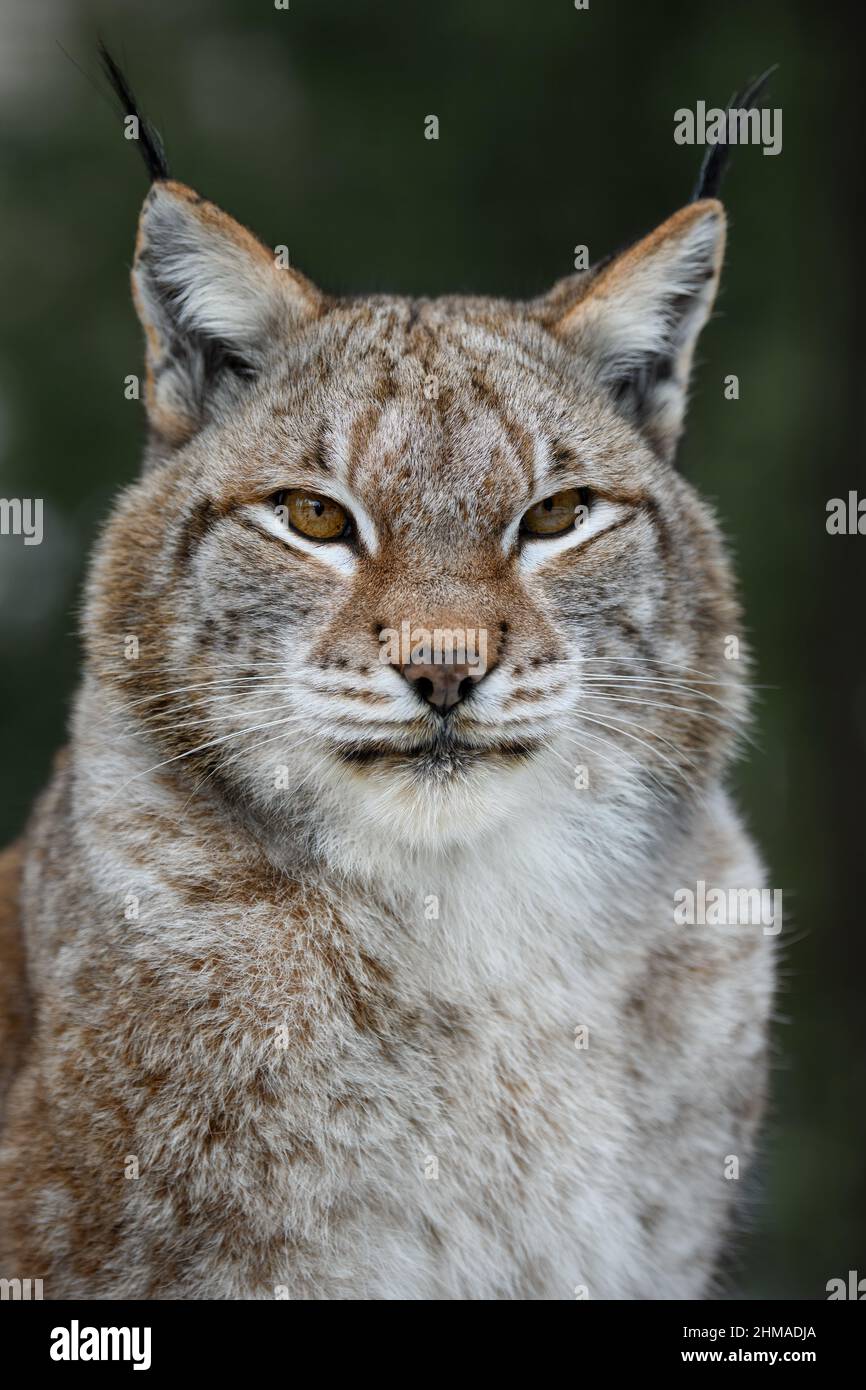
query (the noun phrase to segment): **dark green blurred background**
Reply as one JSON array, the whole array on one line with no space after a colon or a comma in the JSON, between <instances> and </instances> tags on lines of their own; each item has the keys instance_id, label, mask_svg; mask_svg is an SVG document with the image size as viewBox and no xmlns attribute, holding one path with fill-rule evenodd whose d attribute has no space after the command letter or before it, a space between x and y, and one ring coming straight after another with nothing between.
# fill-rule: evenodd
<instances>
[{"instance_id":1,"label":"dark green blurred background","mask_svg":"<svg viewBox=\"0 0 866 1390\"><path fill-rule=\"evenodd\" d=\"M288 244L292 261L329 290L529 294L571 271L574 244L587 243L593 259L651 227L687 200L702 151L673 144L674 109L723 103L733 88L778 60L768 105L783 107L783 153L774 159L751 147L737 151L724 189L732 226L720 307L701 343L682 467L716 503L736 555L763 693L758 712L758 751L738 775L741 802L785 897L785 958L763 1193L755 1201L730 1288L751 1297L824 1297L827 1279L866 1269L864 1156L866 1055L863 804L866 703L863 615L866 537L826 535L826 500L866 486L862 461L863 341L859 326L863 110L856 54L844 17L808 0L730 0L723 5L684 0L596 0L582 13L568 0L442 0L432 5L360 0L294 0L286 13L267 0L125 0L121 3L5 0L0 15L0 194L2 198L2 337L0 341L0 496L44 496L46 536L40 548L0 537L0 755L3 771L0 840L17 833L63 734L78 662L74 616L86 554L115 489L134 474L144 425L139 404L124 400L123 376L141 370L140 341L126 280L145 175L114 114L61 48L96 80L95 38L102 35L128 69L139 96L165 137L174 172L275 243ZM723 377L739 375L740 401L724 400ZM439 115L440 141L423 139L425 115Z\"/></svg>"}]
</instances>

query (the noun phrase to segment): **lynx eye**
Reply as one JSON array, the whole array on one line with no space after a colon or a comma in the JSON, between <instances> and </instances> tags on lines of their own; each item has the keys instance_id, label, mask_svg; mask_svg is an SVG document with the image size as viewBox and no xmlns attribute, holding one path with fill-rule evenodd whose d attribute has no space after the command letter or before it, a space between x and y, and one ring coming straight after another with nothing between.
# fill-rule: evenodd
<instances>
[{"instance_id":1,"label":"lynx eye","mask_svg":"<svg viewBox=\"0 0 866 1390\"><path fill-rule=\"evenodd\" d=\"M521 524L521 530L526 534L545 537L554 537L565 533L575 525L576 520L584 518L589 496L588 488L569 488L554 494L537 503L524 514Z\"/></svg>"},{"instance_id":2,"label":"lynx eye","mask_svg":"<svg viewBox=\"0 0 866 1390\"><path fill-rule=\"evenodd\" d=\"M346 538L351 532L351 520L344 508L330 498L302 489L293 489L277 493L274 499L275 505L287 519L292 528L305 537L320 541L332 541Z\"/></svg>"}]
</instances>

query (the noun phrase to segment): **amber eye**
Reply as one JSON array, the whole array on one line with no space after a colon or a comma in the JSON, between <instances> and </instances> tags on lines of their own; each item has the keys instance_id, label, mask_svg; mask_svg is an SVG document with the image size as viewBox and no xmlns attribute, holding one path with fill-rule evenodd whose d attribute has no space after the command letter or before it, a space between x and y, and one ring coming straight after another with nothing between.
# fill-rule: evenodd
<instances>
[{"instance_id":1,"label":"amber eye","mask_svg":"<svg viewBox=\"0 0 866 1390\"><path fill-rule=\"evenodd\" d=\"M346 538L350 532L351 526L349 515L338 503L327 497L302 489L293 489L278 493L274 500L278 511L287 518L291 527L307 538L323 541L331 541Z\"/></svg>"},{"instance_id":2,"label":"amber eye","mask_svg":"<svg viewBox=\"0 0 866 1390\"><path fill-rule=\"evenodd\" d=\"M563 534L572 528L576 520L584 518L588 500L588 488L569 488L542 500L529 509L522 518L521 527L523 532L538 536L551 537Z\"/></svg>"}]
</instances>

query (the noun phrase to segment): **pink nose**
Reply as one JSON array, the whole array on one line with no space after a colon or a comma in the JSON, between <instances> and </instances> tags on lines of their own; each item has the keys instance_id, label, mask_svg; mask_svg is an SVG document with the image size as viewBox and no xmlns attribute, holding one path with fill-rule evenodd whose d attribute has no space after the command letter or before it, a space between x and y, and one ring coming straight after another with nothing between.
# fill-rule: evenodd
<instances>
[{"instance_id":1,"label":"pink nose","mask_svg":"<svg viewBox=\"0 0 866 1390\"><path fill-rule=\"evenodd\" d=\"M401 667L401 673L420 697L444 717L470 693L474 685L482 679L483 673L478 667L472 667L465 663L442 662L434 664L410 663Z\"/></svg>"}]
</instances>

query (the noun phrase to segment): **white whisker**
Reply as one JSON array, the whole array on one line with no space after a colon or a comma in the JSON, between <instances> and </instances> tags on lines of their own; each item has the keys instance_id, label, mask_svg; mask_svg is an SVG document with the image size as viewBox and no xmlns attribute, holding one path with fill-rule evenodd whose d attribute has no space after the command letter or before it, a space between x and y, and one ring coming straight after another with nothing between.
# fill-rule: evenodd
<instances>
[{"instance_id":1,"label":"white whisker","mask_svg":"<svg viewBox=\"0 0 866 1390\"><path fill-rule=\"evenodd\" d=\"M94 814L100 814L114 799L118 795L134 782L164 767L190 757L197 753L222 745L233 739L244 737L261 729L283 725L293 721L294 716L289 716L284 719L271 721L239 730L209 741L164 760L135 774L114 791Z\"/></svg>"}]
</instances>

